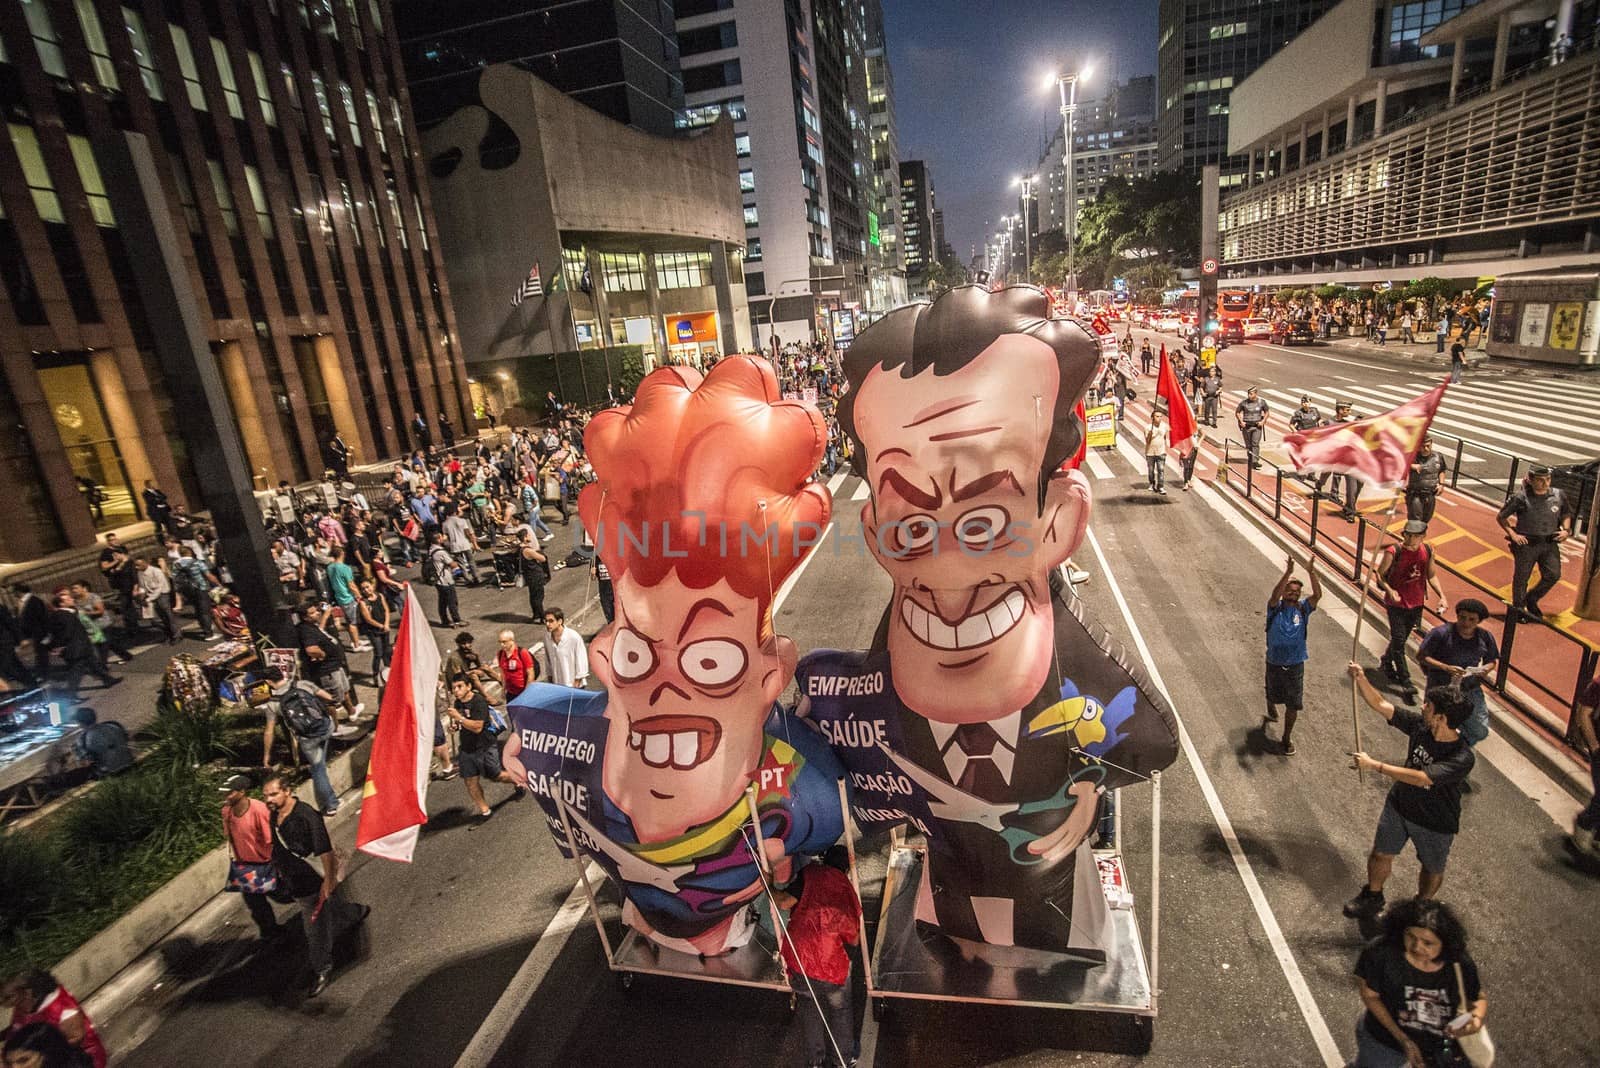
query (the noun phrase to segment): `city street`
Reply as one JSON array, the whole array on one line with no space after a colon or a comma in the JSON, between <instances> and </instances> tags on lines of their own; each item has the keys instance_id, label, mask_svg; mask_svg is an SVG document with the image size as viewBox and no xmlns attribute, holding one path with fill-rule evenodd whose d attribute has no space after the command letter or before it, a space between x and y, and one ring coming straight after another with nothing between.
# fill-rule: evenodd
<instances>
[{"instance_id":1,"label":"city street","mask_svg":"<svg viewBox=\"0 0 1600 1068\"><path fill-rule=\"evenodd\" d=\"M1352 611L1331 593L1311 627L1311 661L1298 755L1284 758L1261 730L1261 610L1283 554L1209 487L1160 499L1143 491L1142 465L1127 447L1102 459L1111 476L1095 479L1094 543L1076 556L1093 577L1081 590L1091 615L1143 655L1167 686L1187 732L1183 757L1165 776L1159 1014L1148 1064L1338 1064L1351 1053L1358 1005L1350 972L1364 934L1338 907L1358 886L1383 790L1371 777L1359 786L1345 756L1352 746L1349 691L1340 666L1348 657ZM782 994L643 976L626 993L612 980L588 916L550 923L576 886L576 868L559 858L532 804L501 803L503 788L489 790L498 815L483 826L468 825L459 783L433 784L429 823L411 867L358 856L350 891L374 909L363 944L321 1001L300 1000L296 949L253 950L242 908L218 937L238 940L221 974L188 977L139 1030L147 1036L122 1062L133 1066L215 1062L452 1065L489 1021L493 1065L647 1062L665 1065L794 1063L796 1038ZM1485 742L1442 896L1462 911L1489 995L1491 1025L1511 1064L1582 1064L1600 1041L1593 992L1573 981L1600 952L1600 937L1586 918L1596 876L1577 867L1563 848L1563 830L1576 806L1498 737ZM1129 1064L1130 1022L1065 1012L897 1002L862 1038L876 1065ZM873 632L888 582L873 563L837 552L837 529L814 555L778 615L778 628L805 648L865 646ZM1123 793L1129 868L1148 940L1149 792L1143 788ZM1291 366L1301 354L1233 349L1225 357L1232 371L1250 358L1279 371L1288 390L1324 384L1331 375ZM465 606L472 621L518 616L516 593L470 593ZM853 476L835 478L836 524L854 524L865 490ZM1400 738L1367 713L1363 736L1372 752L1397 757ZM863 863L870 938L882 869L881 849ZM580 599L581 574L559 575L548 604ZM1398 863L1391 891L1402 893L1417 871L1409 855ZM520 1007L509 1019L489 1020L500 998ZM599 619L592 609L579 626L591 633Z\"/></svg>"}]
</instances>

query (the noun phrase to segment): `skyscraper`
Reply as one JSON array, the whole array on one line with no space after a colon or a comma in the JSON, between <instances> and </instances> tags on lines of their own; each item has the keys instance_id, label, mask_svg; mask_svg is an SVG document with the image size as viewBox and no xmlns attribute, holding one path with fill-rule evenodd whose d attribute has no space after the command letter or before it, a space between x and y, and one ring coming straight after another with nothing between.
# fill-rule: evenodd
<instances>
[{"instance_id":1,"label":"skyscraper","mask_svg":"<svg viewBox=\"0 0 1600 1068\"><path fill-rule=\"evenodd\" d=\"M933 181L924 160L902 160L900 166L901 188L901 223L908 284L914 293L924 285L928 270L939 257L938 238L934 224L936 205Z\"/></svg>"},{"instance_id":2,"label":"skyscraper","mask_svg":"<svg viewBox=\"0 0 1600 1068\"><path fill-rule=\"evenodd\" d=\"M1074 121L1074 187L1079 210L1096 197L1109 179L1145 177L1157 170L1156 78L1146 75L1110 87L1097 99L1080 102ZM1038 164L1039 185L1031 212L1036 232L1061 232L1064 226L1065 183L1063 179L1063 132L1058 121Z\"/></svg>"},{"instance_id":3,"label":"skyscraper","mask_svg":"<svg viewBox=\"0 0 1600 1068\"><path fill-rule=\"evenodd\" d=\"M1159 168L1195 170L1208 163L1220 163L1224 185L1243 184L1245 161L1227 156L1229 96L1230 89L1332 7L1338 0L1275 0L1269 4L1256 0L1161 0L1159 10L1158 77Z\"/></svg>"},{"instance_id":4,"label":"skyscraper","mask_svg":"<svg viewBox=\"0 0 1600 1068\"><path fill-rule=\"evenodd\" d=\"M320 475L325 444L337 430L364 462L408 451L407 424L420 412L432 426L442 412L460 429L474 423L449 296L387 2L118 5L25 0L0 7L0 88L8 123L0 143L0 281L0 425L24 431L0 436L0 479L10 490L9 522L0 525L0 560L15 561L92 544L97 531L140 521L142 483L151 478L177 503L202 508L218 483L196 477L219 452L196 411L174 402L212 360L222 379L243 458L262 486Z\"/></svg>"},{"instance_id":5,"label":"skyscraper","mask_svg":"<svg viewBox=\"0 0 1600 1068\"><path fill-rule=\"evenodd\" d=\"M504 61L528 70L546 82L612 119L651 133L671 134L683 103L683 87L671 4L634 4L621 0L526 0L512 5L500 0L394 0L395 17L418 124L426 128L476 100L477 77L482 68Z\"/></svg>"}]
</instances>

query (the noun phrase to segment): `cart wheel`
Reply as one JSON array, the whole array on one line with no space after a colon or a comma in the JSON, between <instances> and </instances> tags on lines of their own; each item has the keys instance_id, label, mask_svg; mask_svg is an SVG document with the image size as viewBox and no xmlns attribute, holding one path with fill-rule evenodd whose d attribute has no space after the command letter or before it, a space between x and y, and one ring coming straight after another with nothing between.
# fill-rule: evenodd
<instances>
[{"instance_id":1,"label":"cart wheel","mask_svg":"<svg viewBox=\"0 0 1600 1068\"><path fill-rule=\"evenodd\" d=\"M872 1000L871 1009L874 1021L882 1022L886 1015L888 1010L887 1000L882 997Z\"/></svg>"},{"instance_id":2,"label":"cart wheel","mask_svg":"<svg viewBox=\"0 0 1600 1068\"><path fill-rule=\"evenodd\" d=\"M615 979L616 985L619 991L626 993L630 991L634 985L635 975L630 971L621 971L616 973Z\"/></svg>"},{"instance_id":3,"label":"cart wheel","mask_svg":"<svg viewBox=\"0 0 1600 1068\"><path fill-rule=\"evenodd\" d=\"M1149 1052L1153 1044L1153 1036L1154 1018L1147 1016L1133 1016L1133 1043L1132 1052L1138 1055L1143 1055Z\"/></svg>"}]
</instances>

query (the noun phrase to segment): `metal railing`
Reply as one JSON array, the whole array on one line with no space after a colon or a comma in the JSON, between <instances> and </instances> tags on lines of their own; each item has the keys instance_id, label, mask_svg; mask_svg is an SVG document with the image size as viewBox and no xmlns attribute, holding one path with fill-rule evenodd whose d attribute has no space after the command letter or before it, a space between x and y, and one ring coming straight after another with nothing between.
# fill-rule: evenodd
<instances>
[{"instance_id":1,"label":"metal railing","mask_svg":"<svg viewBox=\"0 0 1600 1068\"><path fill-rule=\"evenodd\" d=\"M1493 589L1435 556L1436 565L1503 610L1505 622L1500 641L1501 656L1492 688L1556 737L1570 743L1572 722L1581 694L1600 666L1600 648L1583 638L1544 624L1519 624L1510 604ZM1361 514L1356 521L1353 551L1336 537L1330 537L1321 529L1322 498L1315 494L1293 495L1286 503L1284 481L1314 482L1314 476L1304 476L1261 458L1272 474L1263 477L1246 462L1242 472L1233 470L1234 457L1247 454L1244 443L1226 436L1217 478L1319 559L1358 587L1362 585L1369 551L1382 540L1398 540L1380 525ZM1544 641L1556 641L1557 670L1534 671L1527 662L1534 654L1526 653L1520 663L1517 656L1519 629L1532 630ZM1309 504L1309 513L1303 523L1284 514L1300 514L1293 496ZM1425 618L1439 622L1447 621L1425 605ZM1538 700L1533 694L1544 695L1554 707ZM1510 475L1514 483L1515 464Z\"/></svg>"}]
</instances>

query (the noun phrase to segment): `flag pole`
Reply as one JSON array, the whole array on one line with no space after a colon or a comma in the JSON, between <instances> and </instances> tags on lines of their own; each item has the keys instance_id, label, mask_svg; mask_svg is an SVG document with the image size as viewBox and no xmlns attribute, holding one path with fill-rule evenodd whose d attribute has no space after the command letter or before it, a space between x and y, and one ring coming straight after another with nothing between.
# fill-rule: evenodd
<instances>
[{"instance_id":1,"label":"flag pole","mask_svg":"<svg viewBox=\"0 0 1600 1068\"><path fill-rule=\"evenodd\" d=\"M1360 638L1366 614L1366 609L1378 563L1385 541L1385 537L1397 513L1402 493L1397 491L1384 518L1383 525L1375 541L1357 607L1357 616L1353 632L1351 662L1359 661ZM1353 677L1351 683L1351 706L1356 752L1363 752L1358 685ZM1364 783L1364 772L1357 765L1358 783Z\"/></svg>"}]
</instances>

